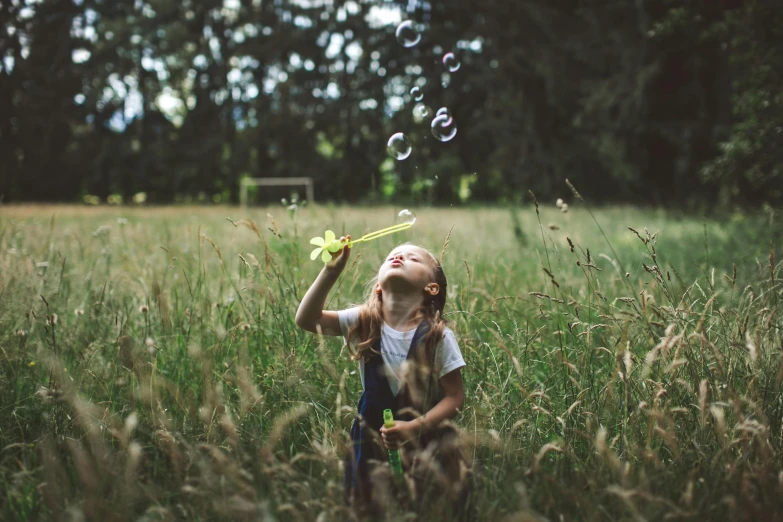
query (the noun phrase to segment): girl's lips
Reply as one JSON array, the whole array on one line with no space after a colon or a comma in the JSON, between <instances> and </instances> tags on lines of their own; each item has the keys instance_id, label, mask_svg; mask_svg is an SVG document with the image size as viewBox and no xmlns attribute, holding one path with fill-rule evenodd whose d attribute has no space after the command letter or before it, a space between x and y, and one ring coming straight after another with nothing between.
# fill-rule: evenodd
<instances>
[{"instance_id":1,"label":"girl's lips","mask_svg":"<svg viewBox=\"0 0 783 522\"><path fill-rule=\"evenodd\" d=\"M402 266L402 262L398 261L393 261L390 266L393 267L395 267Z\"/></svg>"}]
</instances>

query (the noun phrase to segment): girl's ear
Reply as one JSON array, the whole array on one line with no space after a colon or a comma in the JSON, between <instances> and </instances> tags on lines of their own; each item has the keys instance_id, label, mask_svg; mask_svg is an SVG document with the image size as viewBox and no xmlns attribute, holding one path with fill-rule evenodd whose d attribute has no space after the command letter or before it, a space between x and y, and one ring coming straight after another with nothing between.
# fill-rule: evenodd
<instances>
[{"instance_id":1,"label":"girl's ear","mask_svg":"<svg viewBox=\"0 0 783 522\"><path fill-rule=\"evenodd\" d=\"M425 292L433 296L435 296L439 294L440 288L438 284L433 282L433 283L428 284L425 288Z\"/></svg>"},{"instance_id":2,"label":"girl's ear","mask_svg":"<svg viewBox=\"0 0 783 522\"><path fill-rule=\"evenodd\" d=\"M382 291L381 288L380 283L377 283L376 282L374 292L375 290L376 295L380 296Z\"/></svg>"}]
</instances>

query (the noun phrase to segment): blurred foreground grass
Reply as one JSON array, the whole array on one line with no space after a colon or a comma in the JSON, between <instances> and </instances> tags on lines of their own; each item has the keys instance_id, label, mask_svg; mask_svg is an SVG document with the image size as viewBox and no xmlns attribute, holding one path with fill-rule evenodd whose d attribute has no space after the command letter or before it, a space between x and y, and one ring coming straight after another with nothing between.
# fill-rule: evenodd
<instances>
[{"instance_id":1,"label":"blurred foreground grass","mask_svg":"<svg viewBox=\"0 0 783 522\"><path fill-rule=\"evenodd\" d=\"M360 388L358 373L337 339L319 339L296 328L293 319L298 302L321 267L309 259L309 239L327 228L357 236L394 223L395 208L150 208L0 207L0 514L3 520L347 520L351 516L342 505L341 461ZM363 300L365 285L395 243L407 239L440 254L452 228L443 263L449 282L448 318L458 335L465 360L466 408L456 420L473 457L475 505L482 520L688 520L768 520L783 516L783 427L780 266L771 251L782 234L772 215L734 216L708 222L660 211L614 208L594 211L600 229L585 209L574 204L567 214L541 206L540 225L534 209L422 209L412 230L357 248L328 305L335 310ZM390 506L389 520L405 518Z\"/></svg>"}]
</instances>

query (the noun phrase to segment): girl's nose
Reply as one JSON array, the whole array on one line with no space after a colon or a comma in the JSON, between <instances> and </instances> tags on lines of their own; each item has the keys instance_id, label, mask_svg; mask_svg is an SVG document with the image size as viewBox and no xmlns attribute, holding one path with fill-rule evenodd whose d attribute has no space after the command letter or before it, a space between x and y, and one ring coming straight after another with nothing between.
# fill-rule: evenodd
<instances>
[{"instance_id":1,"label":"girl's nose","mask_svg":"<svg viewBox=\"0 0 783 522\"><path fill-rule=\"evenodd\" d=\"M404 258L403 254L395 254L392 259L395 260L399 259L401 262Z\"/></svg>"}]
</instances>

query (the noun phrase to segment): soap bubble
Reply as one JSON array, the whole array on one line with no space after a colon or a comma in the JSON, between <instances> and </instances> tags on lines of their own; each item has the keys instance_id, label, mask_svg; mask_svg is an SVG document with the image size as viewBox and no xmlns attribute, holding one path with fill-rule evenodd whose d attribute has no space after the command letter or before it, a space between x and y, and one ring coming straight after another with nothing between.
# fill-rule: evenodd
<instances>
[{"instance_id":1,"label":"soap bubble","mask_svg":"<svg viewBox=\"0 0 783 522\"><path fill-rule=\"evenodd\" d=\"M419 103L414 106L413 111L413 117L415 122L418 123L427 120L432 117L433 112L431 108L423 103Z\"/></svg>"},{"instance_id":2,"label":"soap bubble","mask_svg":"<svg viewBox=\"0 0 783 522\"><path fill-rule=\"evenodd\" d=\"M455 72L460 69L461 64L454 54L455 53L449 52L444 55L442 59L443 65L447 68L449 72Z\"/></svg>"},{"instance_id":3,"label":"soap bubble","mask_svg":"<svg viewBox=\"0 0 783 522\"><path fill-rule=\"evenodd\" d=\"M387 143L387 150L390 156L395 159L400 161L409 157L412 151L412 147L410 139L402 133L394 133L389 139Z\"/></svg>"},{"instance_id":4,"label":"soap bubble","mask_svg":"<svg viewBox=\"0 0 783 522\"><path fill-rule=\"evenodd\" d=\"M409 19L399 24L396 30L396 38L400 44L407 48L413 47L419 43L421 39L421 36L416 26Z\"/></svg>"},{"instance_id":5,"label":"soap bubble","mask_svg":"<svg viewBox=\"0 0 783 522\"><path fill-rule=\"evenodd\" d=\"M416 221L416 217L415 213L407 209L403 209L398 213L397 222L400 224L409 224L413 225Z\"/></svg>"},{"instance_id":6,"label":"soap bubble","mask_svg":"<svg viewBox=\"0 0 783 522\"><path fill-rule=\"evenodd\" d=\"M431 126L431 130L434 137L440 141L447 142L454 138L457 133L457 127L453 118L449 114L445 113L436 116L432 121Z\"/></svg>"},{"instance_id":7,"label":"soap bubble","mask_svg":"<svg viewBox=\"0 0 783 522\"><path fill-rule=\"evenodd\" d=\"M410 93L415 102L416 101L421 101L423 97L423 92L422 92L420 87L416 86L415 86L411 89Z\"/></svg>"},{"instance_id":8,"label":"soap bubble","mask_svg":"<svg viewBox=\"0 0 783 522\"><path fill-rule=\"evenodd\" d=\"M436 116L442 116L444 115L450 118L451 118L451 114L448 108L444 107L442 107L436 112Z\"/></svg>"}]
</instances>

